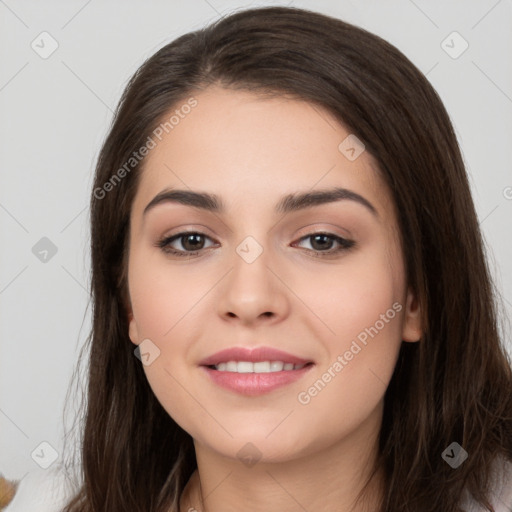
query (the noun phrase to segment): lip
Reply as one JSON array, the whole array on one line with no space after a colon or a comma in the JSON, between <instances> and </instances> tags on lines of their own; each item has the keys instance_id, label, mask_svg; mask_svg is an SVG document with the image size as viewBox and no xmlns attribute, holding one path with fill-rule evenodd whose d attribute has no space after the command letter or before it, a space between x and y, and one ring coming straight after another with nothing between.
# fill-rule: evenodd
<instances>
[{"instance_id":1,"label":"lip","mask_svg":"<svg viewBox=\"0 0 512 512\"><path fill-rule=\"evenodd\" d=\"M233 347L217 352L202 360L199 364L201 366L207 366L216 365L222 362L235 361L260 362L263 361L281 361L284 363L303 364L312 363L313 361L304 359L289 353L270 347L264 347L251 348L245 347ZM278 374L283 372L274 372Z\"/></svg>"},{"instance_id":2,"label":"lip","mask_svg":"<svg viewBox=\"0 0 512 512\"><path fill-rule=\"evenodd\" d=\"M243 395L253 396L268 393L280 387L293 383L309 372L314 365L314 362L274 348L264 346L255 348L241 347L233 347L217 352L201 361L200 366L210 379L219 386ZM273 361L280 361L284 363L301 364L307 365L297 370L285 370L277 372L259 373L241 373L216 370L209 367L227 361L246 361L250 362Z\"/></svg>"},{"instance_id":3,"label":"lip","mask_svg":"<svg viewBox=\"0 0 512 512\"><path fill-rule=\"evenodd\" d=\"M261 395L272 391L283 386L290 384L300 379L314 367L314 364L310 364L300 369L266 373L241 373L215 370L207 366L201 366L201 368L213 382L219 386L243 395L252 396Z\"/></svg>"}]
</instances>

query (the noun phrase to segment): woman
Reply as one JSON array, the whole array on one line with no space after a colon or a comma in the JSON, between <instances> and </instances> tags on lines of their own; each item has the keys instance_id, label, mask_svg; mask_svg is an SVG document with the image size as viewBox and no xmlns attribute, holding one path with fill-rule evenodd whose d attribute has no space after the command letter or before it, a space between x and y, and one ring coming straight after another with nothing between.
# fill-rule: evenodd
<instances>
[{"instance_id":1,"label":"woman","mask_svg":"<svg viewBox=\"0 0 512 512\"><path fill-rule=\"evenodd\" d=\"M82 444L82 485L65 509L69 512L109 510L213 512L231 510L414 511L509 510L512 505L512 371L497 329L496 297L487 266L479 226L458 144L445 108L427 80L403 54L381 38L339 20L305 10L279 7L241 11L171 42L144 63L127 86L98 160L91 203L93 320L87 405Z\"/></svg>"}]
</instances>

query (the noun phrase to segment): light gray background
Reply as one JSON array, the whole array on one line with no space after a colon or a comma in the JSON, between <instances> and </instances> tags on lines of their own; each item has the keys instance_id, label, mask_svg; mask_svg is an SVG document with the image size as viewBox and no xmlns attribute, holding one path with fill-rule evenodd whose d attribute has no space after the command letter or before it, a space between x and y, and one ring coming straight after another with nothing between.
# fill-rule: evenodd
<instances>
[{"instance_id":1,"label":"light gray background","mask_svg":"<svg viewBox=\"0 0 512 512\"><path fill-rule=\"evenodd\" d=\"M293 5L326 13L368 29L394 44L424 72L443 100L455 126L468 169L477 210L489 248L491 265L503 297L507 318L512 317L512 171L512 4L511 0L440 1L414 0L252 2L220 0L160 1L93 0L31 1L0 0L0 236L0 472L10 478L21 478L37 466L30 455L44 440L62 455L64 401L78 352L89 331L88 287L89 263L88 203L94 163L124 85L139 65L159 48L184 33L196 29L233 10L256 5ZM470 44L467 50L455 60L441 47L444 40L455 30ZM45 60L31 48L44 30L58 42L58 49ZM32 248L42 237L49 237L59 251L44 264L32 253ZM506 332L508 348L512 354L510 331ZM459 41L444 43L461 49Z\"/></svg>"}]
</instances>

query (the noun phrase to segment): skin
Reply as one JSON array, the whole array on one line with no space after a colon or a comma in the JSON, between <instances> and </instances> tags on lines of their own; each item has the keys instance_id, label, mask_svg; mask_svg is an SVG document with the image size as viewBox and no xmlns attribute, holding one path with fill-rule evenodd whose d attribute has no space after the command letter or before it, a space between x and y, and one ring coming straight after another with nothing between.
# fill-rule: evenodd
<instances>
[{"instance_id":1,"label":"skin","mask_svg":"<svg viewBox=\"0 0 512 512\"><path fill-rule=\"evenodd\" d=\"M166 411L193 438L198 466L182 496L180 510L223 512L247 509L254 511L286 510L369 511L383 491L381 474L376 476L365 501L354 503L375 458L383 408L383 398L394 369L402 341L415 342L421 337L419 305L406 282L395 209L390 194L376 170L376 163L367 151L351 162L337 147L350 133L327 112L306 102L281 97L269 99L251 93L212 87L193 95L199 103L148 155L131 211L128 277L129 296L129 336L134 345L150 338L161 354L144 369L153 392ZM261 396L245 396L216 386L198 366L202 359L222 349L238 345L253 347L268 345L315 362L305 378ZM282 195L334 187L345 187L365 197L377 209L378 217L356 201L341 200L282 215L273 210ZM306 405L298 402L298 393L308 390L366 328L372 326L397 302L403 307ZM226 213L218 214L175 203L161 203L143 216L144 207L160 192L167 187L214 193L226 203ZM205 232L199 256L171 256L155 245L161 238L185 231ZM319 245L308 235L322 231L356 241L355 247L324 258L313 255L338 248L335 240ZM250 235L263 247L263 253L249 265L235 250ZM255 446L261 458L250 467L236 455L247 442ZM192 250L186 239L178 238L171 244L178 251Z\"/></svg>"}]
</instances>

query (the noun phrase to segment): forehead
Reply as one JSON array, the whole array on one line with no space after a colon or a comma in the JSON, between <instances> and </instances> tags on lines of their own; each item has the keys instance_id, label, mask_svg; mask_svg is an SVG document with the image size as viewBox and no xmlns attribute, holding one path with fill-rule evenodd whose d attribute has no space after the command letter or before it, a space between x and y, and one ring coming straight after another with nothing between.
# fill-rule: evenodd
<instances>
[{"instance_id":1,"label":"forehead","mask_svg":"<svg viewBox=\"0 0 512 512\"><path fill-rule=\"evenodd\" d=\"M341 186L369 198L383 212L391 207L390 198L380 177L373 157L366 150L357 155L362 148L352 134L327 111L311 103L283 97L266 97L245 91L237 91L216 87L212 87L192 95L195 101L194 108L180 108L190 102L188 97L173 107L163 118L158 137L152 136L156 144L146 157L133 210L140 210L158 193L165 188L175 188L207 191L225 198L226 205L251 199L255 209L273 205L281 196L292 192Z\"/></svg>"}]
</instances>

